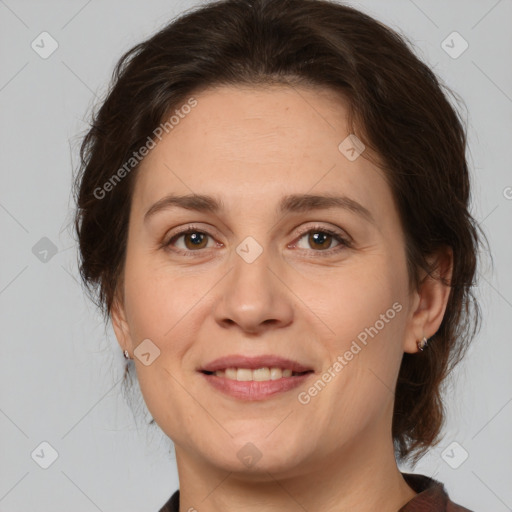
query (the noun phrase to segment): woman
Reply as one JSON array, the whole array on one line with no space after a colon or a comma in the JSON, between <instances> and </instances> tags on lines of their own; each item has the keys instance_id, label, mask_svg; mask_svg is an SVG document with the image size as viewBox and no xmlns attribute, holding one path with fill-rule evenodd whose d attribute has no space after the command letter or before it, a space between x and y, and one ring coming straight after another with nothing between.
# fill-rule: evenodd
<instances>
[{"instance_id":1,"label":"woman","mask_svg":"<svg viewBox=\"0 0 512 512\"><path fill-rule=\"evenodd\" d=\"M82 167L76 179L76 227L80 248L82 278L113 327L120 346L135 367L142 394L153 419L174 443L180 486L160 511L302 510L343 511L469 510L451 502L442 484L424 475L401 473L396 462L417 460L438 442L444 417L440 386L477 331L478 306L471 292L480 240L470 209L465 130L433 73L414 55L399 35L353 8L321 0L223 0L190 11L124 55L116 67L112 87L82 144Z\"/></svg>"}]
</instances>

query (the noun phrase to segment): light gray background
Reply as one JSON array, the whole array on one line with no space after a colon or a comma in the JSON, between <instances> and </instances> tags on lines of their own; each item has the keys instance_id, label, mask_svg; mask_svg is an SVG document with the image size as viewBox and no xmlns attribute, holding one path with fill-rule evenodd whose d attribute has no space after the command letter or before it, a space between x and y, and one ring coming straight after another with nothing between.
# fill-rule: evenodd
<instances>
[{"instance_id":1,"label":"light gray background","mask_svg":"<svg viewBox=\"0 0 512 512\"><path fill-rule=\"evenodd\" d=\"M68 230L73 204L70 198L72 167L76 167L78 142L93 104L105 91L114 65L122 53L157 30L177 14L197 3L188 1L94 0L52 1L0 0L0 104L1 174L0 205L1 246L0 287L1 341L0 434L0 511L156 511L178 486L175 461L167 452L166 438L137 427L131 412L121 393L120 381L124 362L110 326L105 334L100 316L78 285L75 243ZM449 416L444 440L414 468L414 472L430 475L445 483L452 499L476 511L512 511L512 389L510 320L512 313L511 233L512 183L509 155L512 131L511 0L453 1L399 0L382 2L366 0L353 4L407 35L416 45L418 54L466 101L469 127L469 161L474 173L474 216L482 223L491 243L495 264L493 272L485 256L478 290L484 314L482 329L466 360L453 377L448 400ZM49 32L60 46L48 59L41 58L30 46L43 30ZM469 48L455 60L444 51L440 44L455 30L469 43ZM42 469L30 455L45 440L60 454L48 469ZM56 246L57 253L44 262L31 249L45 236ZM469 457L455 470L441 456L452 442L459 443L449 457L457 463L466 449Z\"/></svg>"}]
</instances>

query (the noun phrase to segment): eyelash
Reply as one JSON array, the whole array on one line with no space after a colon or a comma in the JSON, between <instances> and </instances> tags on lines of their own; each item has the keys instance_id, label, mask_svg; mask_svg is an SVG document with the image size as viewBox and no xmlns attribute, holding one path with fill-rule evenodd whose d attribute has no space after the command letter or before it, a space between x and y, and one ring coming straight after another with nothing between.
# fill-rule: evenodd
<instances>
[{"instance_id":1,"label":"eyelash","mask_svg":"<svg viewBox=\"0 0 512 512\"><path fill-rule=\"evenodd\" d=\"M321 256L329 256L346 248L352 248L352 242L348 239L344 237L341 233L331 229L319 226L313 226L301 231L297 240L298 241L305 235L311 232L327 234L333 236L335 240L339 242L339 245L326 250L310 250L316 253L321 253ZM187 228L175 234L166 242L162 244L163 248L182 255L193 257L198 256L193 253L200 253L205 251L207 249L187 250L172 248L172 243L184 235L192 233L198 233L213 237L213 235L194 226L188 226ZM308 251L308 249L300 249L298 250Z\"/></svg>"}]
</instances>

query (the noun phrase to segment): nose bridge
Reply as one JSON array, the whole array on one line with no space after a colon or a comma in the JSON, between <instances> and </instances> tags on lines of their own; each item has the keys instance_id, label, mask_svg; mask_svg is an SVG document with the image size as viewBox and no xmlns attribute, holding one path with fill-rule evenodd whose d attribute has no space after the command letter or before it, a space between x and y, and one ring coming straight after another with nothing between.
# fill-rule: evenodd
<instances>
[{"instance_id":1,"label":"nose bridge","mask_svg":"<svg viewBox=\"0 0 512 512\"><path fill-rule=\"evenodd\" d=\"M289 295L279 279L273 274L277 272L274 267L279 268L279 263L271 258L271 251L265 248L252 237L247 237L236 247L231 256L230 266L232 269L223 286L222 295L215 312L217 321L224 323L235 323L245 330L255 331L269 323L282 325L289 323L293 315L293 310Z\"/></svg>"},{"instance_id":2,"label":"nose bridge","mask_svg":"<svg viewBox=\"0 0 512 512\"><path fill-rule=\"evenodd\" d=\"M231 287L234 283L238 289L238 294L242 296L246 294L253 295L250 291L251 287L260 294L269 294L270 290L273 286L269 278L271 273L268 267L272 265L269 249L262 246L253 237L246 237L236 248L232 257L233 270Z\"/></svg>"}]
</instances>

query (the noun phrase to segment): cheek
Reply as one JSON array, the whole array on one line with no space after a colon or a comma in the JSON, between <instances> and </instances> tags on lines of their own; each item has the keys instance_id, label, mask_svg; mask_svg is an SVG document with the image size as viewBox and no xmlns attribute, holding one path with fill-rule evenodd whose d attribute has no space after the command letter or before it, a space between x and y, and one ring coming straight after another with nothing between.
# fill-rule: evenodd
<instances>
[{"instance_id":1,"label":"cheek","mask_svg":"<svg viewBox=\"0 0 512 512\"><path fill-rule=\"evenodd\" d=\"M365 260L358 268L332 275L330 282L330 293L327 299L324 288L323 296L311 297L311 303L317 303L321 309L315 311L331 331L324 339L324 346L327 350L325 371L332 365L332 372L336 375L332 380L336 383L327 385L330 390L325 398L328 402L335 401L340 405L335 414L339 415L350 414L363 420L370 412L385 405L393 396L393 391L403 351L402 345L406 314L405 295L407 274L396 269L401 268L392 257L381 254Z\"/></svg>"},{"instance_id":2,"label":"cheek","mask_svg":"<svg viewBox=\"0 0 512 512\"><path fill-rule=\"evenodd\" d=\"M152 416L168 435L177 437L183 429L184 417L176 412L188 410L190 397L183 388L183 381L179 368L196 335L194 331L196 324L190 321L194 313L193 305L200 299L200 286L189 286L185 279L160 269L150 267L149 260L137 262L135 257L126 266L125 295L127 316L134 350L143 340L150 339L160 351L154 362L147 366L135 358L138 383L148 409ZM187 290L194 291L187 294Z\"/></svg>"},{"instance_id":3,"label":"cheek","mask_svg":"<svg viewBox=\"0 0 512 512\"><path fill-rule=\"evenodd\" d=\"M193 275L188 275L179 269L170 270L168 266L163 266L160 259L150 257L141 253L131 254L126 263L125 282L125 295L126 311L134 351L143 340L150 339L158 348L159 354L153 363L147 367L137 360L137 374L141 389L149 408L152 403L175 401L183 392L178 383L172 376L181 374L183 366L192 367L190 355L194 346L194 340L198 340L202 322L198 315L204 315L208 307L205 292L209 289L205 285L205 276L196 271Z\"/></svg>"},{"instance_id":4,"label":"cheek","mask_svg":"<svg viewBox=\"0 0 512 512\"><path fill-rule=\"evenodd\" d=\"M402 297L400 281L401 277L393 273L393 269L389 267L384 259L378 258L370 258L365 263L346 272L332 273L329 280L329 286L324 288L316 297L310 299L319 317L323 319L332 332L331 336L338 341L338 348L342 349L353 340L360 338L363 342L366 334L369 330L376 335L372 327L376 327L379 335L384 335L391 332L393 324L399 323L400 314L396 312L399 307L392 308L394 303L401 303Z\"/></svg>"},{"instance_id":5,"label":"cheek","mask_svg":"<svg viewBox=\"0 0 512 512\"><path fill-rule=\"evenodd\" d=\"M179 270L171 271L156 263L161 259L139 252L134 252L127 258L125 272L125 292L126 310L133 341L135 345L145 338L152 339L157 345L162 347L165 340L172 337L177 325L187 314L191 307L200 298L201 288L193 283L179 275Z\"/></svg>"}]
</instances>

